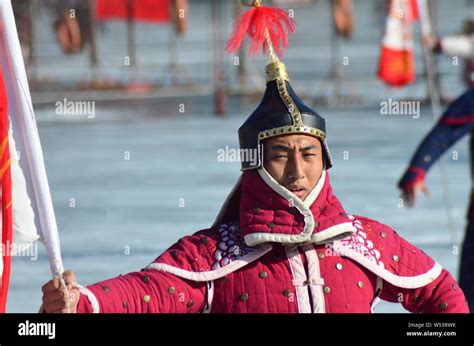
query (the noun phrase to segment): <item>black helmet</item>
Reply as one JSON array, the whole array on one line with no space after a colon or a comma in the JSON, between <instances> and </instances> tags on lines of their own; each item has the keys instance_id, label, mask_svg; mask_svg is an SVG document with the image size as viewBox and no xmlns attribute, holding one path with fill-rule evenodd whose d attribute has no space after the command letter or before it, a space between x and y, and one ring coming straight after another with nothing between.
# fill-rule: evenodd
<instances>
[{"instance_id":1,"label":"black helmet","mask_svg":"<svg viewBox=\"0 0 474 346\"><path fill-rule=\"evenodd\" d=\"M266 90L261 103L239 129L239 141L241 154L252 151L257 153L257 160L248 160L242 159L242 170L261 168L263 162L263 140L272 137L288 134L303 134L312 136L318 138L321 143L325 168L328 169L332 166L332 162L326 139L325 119L316 112L304 104L291 87L285 65L279 61L269 63L266 67L266 77L267 79Z\"/></svg>"}]
</instances>

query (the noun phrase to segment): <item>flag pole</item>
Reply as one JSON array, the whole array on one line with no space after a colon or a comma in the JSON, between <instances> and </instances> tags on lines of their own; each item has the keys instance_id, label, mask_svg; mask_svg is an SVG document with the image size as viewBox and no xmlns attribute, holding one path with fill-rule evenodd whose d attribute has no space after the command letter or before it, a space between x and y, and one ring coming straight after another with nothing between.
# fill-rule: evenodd
<instances>
[{"instance_id":1,"label":"flag pole","mask_svg":"<svg viewBox=\"0 0 474 346\"><path fill-rule=\"evenodd\" d=\"M10 119L21 155L20 164L29 167L24 170L26 179L31 190L32 203L35 207L40 239L46 248L53 277L61 278L64 271L60 248L58 230L46 172L40 140L33 109L26 71L14 18L12 7L10 0L0 0L0 54L2 58L0 62L8 97Z\"/></svg>"}]
</instances>

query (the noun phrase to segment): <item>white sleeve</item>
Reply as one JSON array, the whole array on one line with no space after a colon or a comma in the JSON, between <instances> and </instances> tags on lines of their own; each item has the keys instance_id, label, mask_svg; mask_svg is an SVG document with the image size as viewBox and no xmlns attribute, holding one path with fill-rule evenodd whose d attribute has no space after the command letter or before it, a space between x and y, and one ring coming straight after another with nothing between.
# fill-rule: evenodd
<instances>
[{"instance_id":1,"label":"white sleeve","mask_svg":"<svg viewBox=\"0 0 474 346\"><path fill-rule=\"evenodd\" d=\"M446 36L440 39L441 48L443 53L454 56L458 56L462 58L474 58L474 45L473 38L469 36L465 35L459 35L457 36Z\"/></svg>"}]
</instances>

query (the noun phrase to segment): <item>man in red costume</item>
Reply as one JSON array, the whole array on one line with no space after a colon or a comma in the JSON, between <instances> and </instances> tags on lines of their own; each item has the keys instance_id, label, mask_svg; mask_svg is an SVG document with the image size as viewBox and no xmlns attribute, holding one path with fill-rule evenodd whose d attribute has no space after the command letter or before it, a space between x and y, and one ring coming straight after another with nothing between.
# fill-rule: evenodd
<instances>
[{"instance_id":1,"label":"man in red costume","mask_svg":"<svg viewBox=\"0 0 474 346\"><path fill-rule=\"evenodd\" d=\"M74 273L64 273L67 289L60 288L58 278L43 285L43 307L46 312L64 312L95 313L196 313L201 312L228 313L370 313L379 299L400 303L410 312L439 313L468 313L468 308L463 293L449 273L425 253L402 238L389 227L369 218L348 214L333 193L328 172L332 163L326 139L325 120L303 103L291 88L285 66L277 57L274 49L279 47L274 40L280 34L265 29L261 35L251 27L262 18L275 18L281 23L292 26L284 11L258 6L258 0L255 8L246 13L239 24L248 25L254 42L264 42L271 58L266 70L267 83L265 94L260 104L239 130L240 147L246 152L255 151L257 160L242 160L242 175L223 206L213 226L179 240L144 269L84 287L77 284Z\"/></svg>"}]
</instances>

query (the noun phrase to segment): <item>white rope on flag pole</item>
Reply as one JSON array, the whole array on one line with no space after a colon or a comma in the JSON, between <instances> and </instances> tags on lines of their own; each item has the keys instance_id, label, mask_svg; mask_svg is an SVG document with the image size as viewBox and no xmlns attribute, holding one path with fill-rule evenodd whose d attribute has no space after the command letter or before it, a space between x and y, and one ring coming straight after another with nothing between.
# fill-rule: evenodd
<instances>
[{"instance_id":1,"label":"white rope on flag pole","mask_svg":"<svg viewBox=\"0 0 474 346\"><path fill-rule=\"evenodd\" d=\"M38 130L36 124L26 72L12 8L11 0L0 0L0 56L2 57L0 62L8 97L9 107L9 113L18 149L21 155L20 161L28 187L28 192L32 200L32 205L36 215L35 223L37 223L40 239L46 248L53 277L61 278L64 271L59 242L58 230L49 187ZM61 285L65 285L64 280Z\"/></svg>"}]
</instances>

